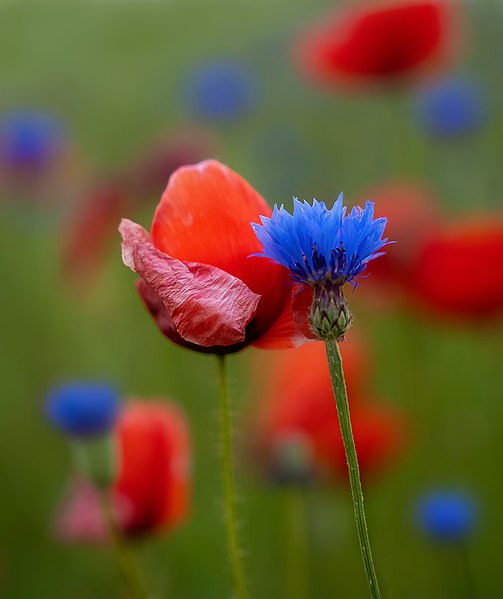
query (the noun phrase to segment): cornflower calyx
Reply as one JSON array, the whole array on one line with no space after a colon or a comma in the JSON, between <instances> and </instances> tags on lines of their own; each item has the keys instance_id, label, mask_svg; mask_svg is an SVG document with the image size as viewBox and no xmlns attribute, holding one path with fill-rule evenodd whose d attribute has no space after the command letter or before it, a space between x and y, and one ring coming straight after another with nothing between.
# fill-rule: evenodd
<instances>
[{"instance_id":1,"label":"cornflower calyx","mask_svg":"<svg viewBox=\"0 0 503 599\"><path fill-rule=\"evenodd\" d=\"M353 317L346 302L340 285L333 284L327 285L315 285L314 297L309 316L309 323L312 330L320 339L327 340L334 338L341 341L351 324Z\"/></svg>"}]
</instances>

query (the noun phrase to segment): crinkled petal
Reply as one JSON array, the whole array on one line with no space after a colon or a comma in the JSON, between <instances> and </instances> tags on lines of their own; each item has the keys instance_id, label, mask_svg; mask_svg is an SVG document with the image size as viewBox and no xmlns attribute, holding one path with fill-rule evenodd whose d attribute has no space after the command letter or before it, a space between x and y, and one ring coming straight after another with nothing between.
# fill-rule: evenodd
<instances>
[{"instance_id":1,"label":"crinkled petal","mask_svg":"<svg viewBox=\"0 0 503 599\"><path fill-rule=\"evenodd\" d=\"M255 314L260 296L252 292L242 281L218 268L204 264L181 262L157 250L151 243L147 232L140 225L123 218L119 229L123 238L122 253L124 264L142 277L161 299L179 335L188 341L206 347L217 345L228 346L244 340L246 327Z\"/></svg>"}]
</instances>

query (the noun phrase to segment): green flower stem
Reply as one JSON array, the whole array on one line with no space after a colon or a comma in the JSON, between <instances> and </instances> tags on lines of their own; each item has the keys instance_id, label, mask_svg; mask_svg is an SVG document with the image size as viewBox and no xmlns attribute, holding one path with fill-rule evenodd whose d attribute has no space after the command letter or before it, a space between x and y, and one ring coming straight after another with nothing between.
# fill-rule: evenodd
<instances>
[{"instance_id":1,"label":"green flower stem","mask_svg":"<svg viewBox=\"0 0 503 599\"><path fill-rule=\"evenodd\" d=\"M304 489L296 487L292 487L285 490L285 500L286 504L285 509L287 522L286 523L287 528L286 547L287 569L285 578L286 582L286 599L306 599L309 595L308 591L309 587L308 574L308 549L306 543L306 537L305 522L306 518L305 493Z\"/></svg>"},{"instance_id":2,"label":"green flower stem","mask_svg":"<svg viewBox=\"0 0 503 599\"><path fill-rule=\"evenodd\" d=\"M116 562L125 586L131 599L147 599L149 596L147 592L140 568L134 556L127 545L117 524L109 491L101 490L100 495L102 512Z\"/></svg>"},{"instance_id":3,"label":"green flower stem","mask_svg":"<svg viewBox=\"0 0 503 599\"><path fill-rule=\"evenodd\" d=\"M236 509L236 488L234 474L234 465L232 435L232 419L225 356L218 356L219 392L219 431L221 478L222 478L224 519L227 539L227 551L233 578L234 596L238 599L249 599L244 571L242 553L239 542Z\"/></svg>"},{"instance_id":4,"label":"green flower stem","mask_svg":"<svg viewBox=\"0 0 503 599\"><path fill-rule=\"evenodd\" d=\"M356 449L352 431L346 387L343 374L342 359L336 338L332 338L325 341L330 373L344 446L347 460L351 490L358 534L364 566L368 581L371 597L377 599L381 597L377 578L373 562L365 514L363 494L360 478Z\"/></svg>"}]
</instances>

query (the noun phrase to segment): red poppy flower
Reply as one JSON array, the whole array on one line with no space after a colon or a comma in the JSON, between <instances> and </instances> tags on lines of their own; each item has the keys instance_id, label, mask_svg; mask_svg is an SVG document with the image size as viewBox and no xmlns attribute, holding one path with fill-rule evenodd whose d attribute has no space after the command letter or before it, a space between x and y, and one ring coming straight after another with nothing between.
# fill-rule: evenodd
<instances>
[{"instance_id":1,"label":"red poppy flower","mask_svg":"<svg viewBox=\"0 0 503 599\"><path fill-rule=\"evenodd\" d=\"M496 215L492 218L487 216L468 219L444 226L422 248L412 270L410 284L415 299L428 308L443 315L470 318L491 317L503 313L503 219L502 215Z\"/></svg>"},{"instance_id":2,"label":"red poppy flower","mask_svg":"<svg viewBox=\"0 0 503 599\"><path fill-rule=\"evenodd\" d=\"M277 446L290 438L303 440L309 446L317 471L327 471L333 474L346 476L346 461L326 358L324 344L312 343L294 350L278 353L269 362L270 376L258 417L257 444L267 465L274 464ZM390 408L372 405L365 400L368 370L362 345L351 336L350 340L341 344L347 384L351 407L351 418L361 471L364 476L370 475L385 464L397 453L402 439L403 422L399 414Z\"/></svg>"},{"instance_id":3,"label":"red poppy flower","mask_svg":"<svg viewBox=\"0 0 503 599\"><path fill-rule=\"evenodd\" d=\"M190 471L189 457L190 453L188 430L182 413L174 406L164 403L131 402L127 405L119 418L116 432L119 460L119 471L112 491L116 518L125 536L133 536L168 529L180 523L187 514L189 503ZM57 525L59 536L68 541L99 541L105 539L105 529L101 513L98 495L92 484L80 478L73 487L70 496L59 517Z\"/></svg>"},{"instance_id":4,"label":"red poppy flower","mask_svg":"<svg viewBox=\"0 0 503 599\"><path fill-rule=\"evenodd\" d=\"M453 47L454 23L454 9L450 0L390 0L347 6L334 12L303 34L296 49L296 56L301 67L307 74L327 83L376 82L393 79L412 74L450 55Z\"/></svg>"},{"instance_id":5,"label":"red poppy flower","mask_svg":"<svg viewBox=\"0 0 503 599\"><path fill-rule=\"evenodd\" d=\"M119 227L123 238L123 262L141 276L137 286L142 299L163 334L176 343L200 351L215 353L235 352L250 344L262 347L292 347L304 338L293 323L293 288L287 270L274 262L254 256L263 249L249 223L258 222L260 215L271 216L271 210L262 197L241 177L220 163L211 160L192 166L182 167L172 175L155 213L150 236L141 226L124 219Z\"/></svg>"}]
</instances>

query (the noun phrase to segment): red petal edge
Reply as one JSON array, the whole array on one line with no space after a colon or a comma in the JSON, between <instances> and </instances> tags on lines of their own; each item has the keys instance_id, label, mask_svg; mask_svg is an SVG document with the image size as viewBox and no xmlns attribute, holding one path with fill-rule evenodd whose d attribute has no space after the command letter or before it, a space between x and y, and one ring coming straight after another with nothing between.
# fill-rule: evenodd
<instances>
[{"instance_id":1,"label":"red petal edge","mask_svg":"<svg viewBox=\"0 0 503 599\"><path fill-rule=\"evenodd\" d=\"M152 245L148 233L139 225L124 218L118 228L123 238L122 249L122 257L124 264L143 278L161 299L180 336L190 342L206 347L215 345L228 346L244 340L246 327L255 314L260 296L254 293L240 280L216 267L198 263L184 263L161 252Z\"/></svg>"},{"instance_id":2,"label":"red petal edge","mask_svg":"<svg viewBox=\"0 0 503 599\"><path fill-rule=\"evenodd\" d=\"M308 322L308 313L313 300L313 292L312 288L300 285L294 285L292 288L292 295L282 313L269 330L256 341L252 343L253 346L262 349L285 349L298 347L306 342L319 339L311 332Z\"/></svg>"}]
</instances>

